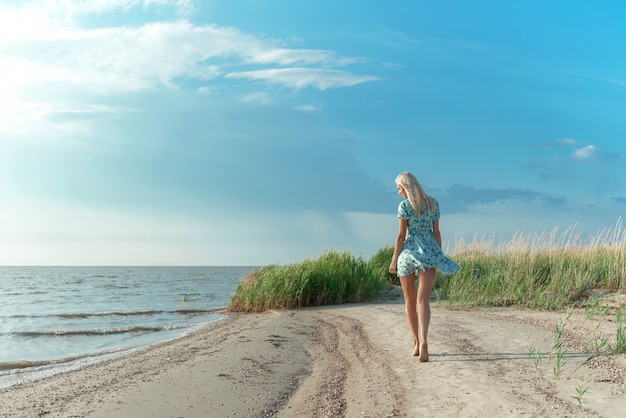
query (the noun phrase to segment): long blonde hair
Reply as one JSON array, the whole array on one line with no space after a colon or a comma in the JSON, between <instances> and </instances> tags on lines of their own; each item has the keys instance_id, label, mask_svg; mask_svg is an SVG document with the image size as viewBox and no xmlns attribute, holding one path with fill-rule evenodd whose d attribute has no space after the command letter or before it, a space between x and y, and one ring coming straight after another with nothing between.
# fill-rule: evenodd
<instances>
[{"instance_id":1,"label":"long blonde hair","mask_svg":"<svg viewBox=\"0 0 626 418\"><path fill-rule=\"evenodd\" d=\"M395 181L396 185L401 186L406 191L407 197L416 215L419 216L423 206L427 212L431 213L436 211L436 204L434 199L426 194L419 182L414 175L408 172L402 172L396 177Z\"/></svg>"}]
</instances>

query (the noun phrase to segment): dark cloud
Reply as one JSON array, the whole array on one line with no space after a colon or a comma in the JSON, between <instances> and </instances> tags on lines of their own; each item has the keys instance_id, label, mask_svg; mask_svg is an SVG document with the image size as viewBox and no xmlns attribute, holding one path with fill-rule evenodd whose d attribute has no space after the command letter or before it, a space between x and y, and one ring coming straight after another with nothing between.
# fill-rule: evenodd
<instances>
[{"instance_id":1,"label":"dark cloud","mask_svg":"<svg viewBox=\"0 0 626 418\"><path fill-rule=\"evenodd\" d=\"M622 205L626 205L626 197L614 197L610 199L613 202Z\"/></svg>"},{"instance_id":2,"label":"dark cloud","mask_svg":"<svg viewBox=\"0 0 626 418\"><path fill-rule=\"evenodd\" d=\"M547 183L553 181L563 180L567 178L566 170L562 168L557 166L544 163L535 163L527 165L531 172L536 174L543 183Z\"/></svg>"},{"instance_id":3,"label":"dark cloud","mask_svg":"<svg viewBox=\"0 0 626 418\"><path fill-rule=\"evenodd\" d=\"M561 208L563 208L567 206L568 202L567 198L563 197L554 198L552 197L543 196L540 199L546 207Z\"/></svg>"},{"instance_id":4,"label":"dark cloud","mask_svg":"<svg viewBox=\"0 0 626 418\"><path fill-rule=\"evenodd\" d=\"M544 148L551 149L551 156L549 162L537 162L527 165L528 169L533 173L544 183L557 182L563 183L566 182L571 183L574 181L584 181L597 172L599 167L608 169L626 165L626 158L623 154L611 150L607 150L591 144L582 144L573 139L560 139L551 142L532 145L536 148Z\"/></svg>"},{"instance_id":5,"label":"dark cloud","mask_svg":"<svg viewBox=\"0 0 626 418\"><path fill-rule=\"evenodd\" d=\"M564 207L567 203L567 199L563 197L553 198L539 192L512 188L500 189L480 189L470 186L464 186L457 183L452 186L438 191L438 198L445 212L454 213L465 213L470 211L471 206L476 205L512 201L519 201L527 203L538 202L544 205L552 207Z\"/></svg>"}]
</instances>

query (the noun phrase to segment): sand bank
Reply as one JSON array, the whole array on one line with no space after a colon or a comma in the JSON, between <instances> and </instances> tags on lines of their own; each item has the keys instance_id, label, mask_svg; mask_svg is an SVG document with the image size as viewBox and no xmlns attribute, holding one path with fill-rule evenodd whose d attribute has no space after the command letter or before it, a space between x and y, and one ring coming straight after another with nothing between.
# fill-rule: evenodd
<instances>
[{"instance_id":1,"label":"sand bank","mask_svg":"<svg viewBox=\"0 0 626 418\"><path fill-rule=\"evenodd\" d=\"M595 416L618 417L626 410L625 380L626 362L624 356L600 357L583 366L595 338L615 333L615 325L601 315L587 320L583 310L573 313L561 338L564 350L558 377L554 370L555 359L553 347L556 325L566 317L564 313L535 312L509 308L466 310L451 310L434 305L429 344L430 362L421 364L411 355L412 347L404 315L401 293L396 289L388 295L371 303L232 316L193 335L140 352L34 382L0 391L0 416L97 417L356 417L543 416L550 417ZM531 349L544 354L529 356Z\"/></svg>"}]
</instances>

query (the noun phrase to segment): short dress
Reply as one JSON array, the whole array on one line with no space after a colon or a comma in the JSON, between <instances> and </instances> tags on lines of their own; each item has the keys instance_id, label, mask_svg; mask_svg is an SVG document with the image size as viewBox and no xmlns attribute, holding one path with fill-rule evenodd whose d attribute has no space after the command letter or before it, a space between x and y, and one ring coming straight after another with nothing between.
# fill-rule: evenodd
<instances>
[{"instance_id":1,"label":"short dress","mask_svg":"<svg viewBox=\"0 0 626 418\"><path fill-rule=\"evenodd\" d=\"M397 275L400 277L406 276L418 270L425 271L431 268L435 268L446 274L451 274L460 269L459 265L444 255L434 236L432 231L434 222L440 219L440 212L438 203L435 199L436 211L428 213L424 207L419 217L415 213L408 199L404 199L398 206L398 218L407 220L407 231L404 243L398 257L397 264Z\"/></svg>"}]
</instances>

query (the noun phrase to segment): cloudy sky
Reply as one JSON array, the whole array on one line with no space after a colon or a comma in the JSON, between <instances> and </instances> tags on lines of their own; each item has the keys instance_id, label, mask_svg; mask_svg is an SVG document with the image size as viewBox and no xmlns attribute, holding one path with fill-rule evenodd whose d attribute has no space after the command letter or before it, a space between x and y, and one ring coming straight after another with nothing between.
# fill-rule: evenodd
<instances>
[{"instance_id":1,"label":"cloudy sky","mask_svg":"<svg viewBox=\"0 0 626 418\"><path fill-rule=\"evenodd\" d=\"M492 0L461 1L289 0L0 0L0 265L258 265L296 262L335 248L367 257L394 241L397 230L395 175L411 170L442 206L441 228L446 240L493 234L532 233L572 227L587 234L613 226L626 211L626 7L621 0L596 2L570 0L507 2Z\"/></svg>"}]
</instances>

